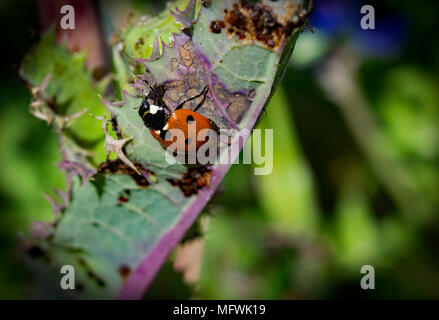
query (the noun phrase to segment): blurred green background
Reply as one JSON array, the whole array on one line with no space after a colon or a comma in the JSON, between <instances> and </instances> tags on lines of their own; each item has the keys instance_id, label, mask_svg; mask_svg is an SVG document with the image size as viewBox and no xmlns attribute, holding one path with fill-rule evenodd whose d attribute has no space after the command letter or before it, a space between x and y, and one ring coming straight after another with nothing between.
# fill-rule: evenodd
<instances>
[{"instance_id":1,"label":"blurred green background","mask_svg":"<svg viewBox=\"0 0 439 320\"><path fill-rule=\"evenodd\" d=\"M260 120L258 128L274 128L274 172L267 176L254 176L252 166L239 164L232 167L221 187L197 223L202 235L186 242L172 254L145 298L262 299L365 298L439 298L439 44L436 33L439 28L439 2L420 0L415 2L319 0L311 22L315 32L306 31L300 37L284 80ZM17 233L25 230L31 220L51 220L51 207L43 195L64 186L63 175L56 165L59 158L56 137L45 123L32 117L28 111L30 95L18 76L18 68L23 57L37 39L39 25L34 1L7 1L0 3L0 21L4 44L0 78L0 164L0 298L21 298L30 278L15 254ZM376 15L376 30L362 30L360 8L364 4L373 4ZM367 264L375 267L375 290L361 290L361 267ZM140 11L151 10L149 2L135 0L121 4L114 0L105 6L132 7ZM130 10L120 10L122 16Z\"/></svg>"}]
</instances>

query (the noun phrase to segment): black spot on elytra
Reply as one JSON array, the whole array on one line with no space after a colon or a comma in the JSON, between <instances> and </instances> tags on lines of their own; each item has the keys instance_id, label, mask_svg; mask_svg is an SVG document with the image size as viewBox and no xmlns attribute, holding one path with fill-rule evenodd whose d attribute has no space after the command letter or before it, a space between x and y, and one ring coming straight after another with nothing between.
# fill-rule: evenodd
<instances>
[{"instance_id":1,"label":"black spot on elytra","mask_svg":"<svg viewBox=\"0 0 439 320\"><path fill-rule=\"evenodd\" d=\"M190 116L187 116L186 121L188 123L195 121L194 117L192 115L188 115Z\"/></svg>"}]
</instances>

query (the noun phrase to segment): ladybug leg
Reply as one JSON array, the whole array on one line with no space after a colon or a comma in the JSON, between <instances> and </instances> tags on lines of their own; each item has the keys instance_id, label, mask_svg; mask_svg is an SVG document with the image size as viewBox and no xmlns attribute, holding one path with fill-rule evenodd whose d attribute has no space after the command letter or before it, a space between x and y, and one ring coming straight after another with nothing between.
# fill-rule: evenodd
<instances>
[{"instance_id":1,"label":"ladybug leg","mask_svg":"<svg viewBox=\"0 0 439 320\"><path fill-rule=\"evenodd\" d=\"M205 98L205 96L200 103L195 107L193 111L197 112L198 109L204 104Z\"/></svg>"},{"instance_id":2,"label":"ladybug leg","mask_svg":"<svg viewBox=\"0 0 439 320\"><path fill-rule=\"evenodd\" d=\"M208 89L207 84L200 93L192 97L187 99L179 104L176 108L175 110L181 109L182 108L184 104L201 96L206 94ZM194 111L196 111L204 102L204 98L197 106Z\"/></svg>"},{"instance_id":3,"label":"ladybug leg","mask_svg":"<svg viewBox=\"0 0 439 320\"><path fill-rule=\"evenodd\" d=\"M164 102L161 106L164 108L171 114L173 111L171 111L171 110Z\"/></svg>"}]
</instances>

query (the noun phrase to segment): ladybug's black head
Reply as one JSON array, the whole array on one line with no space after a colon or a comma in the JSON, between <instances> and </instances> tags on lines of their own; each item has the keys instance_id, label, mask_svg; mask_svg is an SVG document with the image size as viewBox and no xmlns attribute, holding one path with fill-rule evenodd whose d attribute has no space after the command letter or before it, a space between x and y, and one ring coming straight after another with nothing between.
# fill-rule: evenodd
<instances>
[{"instance_id":1,"label":"ladybug's black head","mask_svg":"<svg viewBox=\"0 0 439 320\"><path fill-rule=\"evenodd\" d=\"M146 97L142 102L140 106L138 111L139 115L142 119L146 127L153 130L161 130L166 124L167 120L167 116L163 107L152 104L149 103Z\"/></svg>"}]
</instances>

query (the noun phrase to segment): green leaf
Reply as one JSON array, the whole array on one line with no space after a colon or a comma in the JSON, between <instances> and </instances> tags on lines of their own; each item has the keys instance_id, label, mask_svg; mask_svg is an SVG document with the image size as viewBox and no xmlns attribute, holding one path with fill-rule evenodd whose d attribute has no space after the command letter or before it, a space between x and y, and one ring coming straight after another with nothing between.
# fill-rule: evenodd
<instances>
[{"instance_id":1,"label":"green leaf","mask_svg":"<svg viewBox=\"0 0 439 320\"><path fill-rule=\"evenodd\" d=\"M297 138L294 134L294 128L284 88L280 87L271 101L269 110L258 127L264 129L274 128L273 139L276 143L273 156L274 160L272 174L257 176L260 201L270 216L276 229L285 234L292 235L300 234L304 236L315 235L318 227L318 210L315 205L316 201L314 197L315 192L312 179L311 172L304 161Z\"/></svg>"},{"instance_id":2,"label":"green leaf","mask_svg":"<svg viewBox=\"0 0 439 320\"><path fill-rule=\"evenodd\" d=\"M103 102L112 114L112 121L119 134L119 141L106 134L106 150L116 151L120 159L101 163L93 178L83 174L81 179L74 178L70 200L65 203L60 217L54 226L48 226L48 237L43 240L43 255L52 267L67 262L83 271L76 276L81 284L80 297L95 297L140 298L171 251L179 243L211 197L235 159L226 160L228 153L222 153L218 162L209 166L178 164L170 165L165 158L165 150L151 135L138 114L138 108L144 96L145 84L143 80L152 77L164 91L164 99L170 109L175 108L181 101L207 89L202 105L197 111L216 124L221 129L252 129L262 110L268 103L274 87L281 78L286 67L300 29L300 23L292 27L291 22L299 12L298 1L250 3L239 5L242 14L251 11L262 18L269 14L278 22L273 30L248 31L242 39L239 25L214 33L209 26L216 20L227 20L227 10L233 9L234 1L213 1L211 5L200 7L197 20L191 21L196 7L191 0L186 10L173 12L177 20L182 22L187 29L173 36L172 45L162 45L162 53L156 45L151 58L139 61L147 72L135 84L136 92L123 92L123 101L118 103ZM121 35L131 39L126 43L131 47L133 39L140 35L146 38L150 26L146 23ZM117 55L118 65L133 66L137 54L143 55L147 52L128 51L132 56L125 62L123 55ZM232 131L230 146L223 144L223 148L241 147L238 131ZM59 283L53 279L45 283L60 295ZM260 34L276 33L278 38L258 40ZM195 108L193 101L183 106L188 109ZM229 29L235 31L227 35ZM95 120L97 126L102 124Z\"/></svg>"},{"instance_id":3,"label":"green leaf","mask_svg":"<svg viewBox=\"0 0 439 320\"><path fill-rule=\"evenodd\" d=\"M86 109L89 113L102 114L106 111L99 97L104 91L108 83L108 78L104 78L101 82L96 82L93 78L91 72L87 70L85 64L87 52L69 53L65 44L57 45L55 41L55 33L53 29L46 34L42 36L41 40L25 58L22 64L20 72L22 78L35 88L40 85L47 76L51 76L47 87L42 94L46 104L46 108L51 109L59 116L71 116ZM64 134L75 141L79 145L92 149L104 138L100 123L87 115L82 115L69 126ZM103 161L103 150L102 146L93 150L97 152L95 161Z\"/></svg>"}]
</instances>

